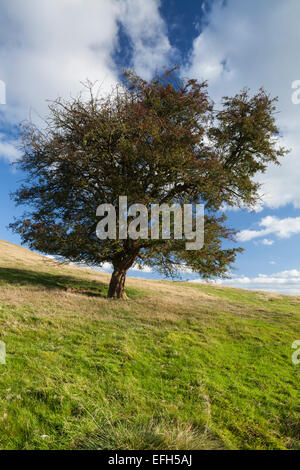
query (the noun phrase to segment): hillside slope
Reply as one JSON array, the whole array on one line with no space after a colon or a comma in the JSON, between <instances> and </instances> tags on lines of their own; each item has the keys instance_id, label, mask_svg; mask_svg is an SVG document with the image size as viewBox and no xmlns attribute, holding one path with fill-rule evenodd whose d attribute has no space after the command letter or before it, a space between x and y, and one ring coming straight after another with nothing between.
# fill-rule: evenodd
<instances>
[{"instance_id":1,"label":"hillside slope","mask_svg":"<svg viewBox=\"0 0 300 470\"><path fill-rule=\"evenodd\" d=\"M0 339L6 343L6 365L0 365L0 449L13 449L268 449L299 448L299 367L291 362L292 342L299 338L300 297L295 297L194 284L127 279L128 302L105 299L109 275L90 270L61 265L8 242L0 241Z\"/></svg>"}]
</instances>

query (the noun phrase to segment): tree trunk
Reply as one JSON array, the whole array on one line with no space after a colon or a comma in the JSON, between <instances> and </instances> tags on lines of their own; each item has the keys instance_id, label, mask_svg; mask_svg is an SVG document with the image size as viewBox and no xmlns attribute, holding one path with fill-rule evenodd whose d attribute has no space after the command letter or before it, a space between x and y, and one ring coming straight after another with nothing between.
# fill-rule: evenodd
<instances>
[{"instance_id":1,"label":"tree trunk","mask_svg":"<svg viewBox=\"0 0 300 470\"><path fill-rule=\"evenodd\" d=\"M107 298L123 299L127 299L128 298L125 292L125 288L126 270L115 269L112 274L109 286Z\"/></svg>"},{"instance_id":2,"label":"tree trunk","mask_svg":"<svg viewBox=\"0 0 300 470\"><path fill-rule=\"evenodd\" d=\"M107 298L123 299L127 299L128 298L125 292L125 283L127 271L128 271L135 261L139 251L139 247L133 247L133 249L128 253L126 257L120 260L116 260L113 264L114 268L111 278L109 286Z\"/></svg>"}]
</instances>

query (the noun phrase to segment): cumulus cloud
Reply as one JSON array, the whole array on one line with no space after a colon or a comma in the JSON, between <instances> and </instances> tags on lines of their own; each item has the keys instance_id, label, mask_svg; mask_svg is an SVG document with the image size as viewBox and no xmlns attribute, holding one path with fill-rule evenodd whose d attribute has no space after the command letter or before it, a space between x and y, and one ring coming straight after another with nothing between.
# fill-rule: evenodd
<instances>
[{"instance_id":1,"label":"cumulus cloud","mask_svg":"<svg viewBox=\"0 0 300 470\"><path fill-rule=\"evenodd\" d=\"M258 226L264 227L260 230L250 230L248 229L240 231L237 236L237 239L242 242L250 241L250 240L272 234L280 239L289 238L293 235L300 233L300 217L291 217L280 219L275 216L268 216L261 219ZM265 239L261 242L266 245L271 245L273 241Z\"/></svg>"},{"instance_id":2,"label":"cumulus cloud","mask_svg":"<svg viewBox=\"0 0 300 470\"><path fill-rule=\"evenodd\" d=\"M275 291L280 292L285 294L300 295L300 270L295 269L278 272L270 275L263 274L259 274L255 277L248 277L244 276L235 278L230 280L219 280L217 283L220 285L225 285L244 288L249 289L256 289L270 291Z\"/></svg>"},{"instance_id":3,"label":"cumulus cloud","mask_svg":"<svg viewBox=\"0 0 300 470\"><path fill-rule=\"evenodd\" d=\"M118 12L115 1L105 0L100 1L90 0L86 2L82 0L54 0L41 2L37 0L16 0L10 1L4 0L1 4L0 35L0 59L2 78L6 83L7 93L7 111L9 117L19 117L24 118L24 112L32 108L39 112L46 111L46 99L54 99L59 95L66 97L77 93L81 86L80 82L88 78L93 81L98 80L102 83L104 88L108 89L116 80L117 74L111 57L117 42L117 35L118 29L117 22Z\"/></svg>"},{"instance_id":4,"label":"cumulus cloud","mask_svg":"<svg viewBox=\"0 0 300 470\"><path fill-rule=\"evenodd\" d=\"M272 275L260 274L255 277L246 277L248 276L234 277L233 279L217 280L210 283L217 285L221 285L254 290L276 291L284 294L295 295L300 295L300 270L292 269L270 274ZM201 279L197 279L190 282L203 282Z\"/></svg>"},{"instance_id":5,"label":"cumulus cloud","mask_svg":"<svg viewBox=\"0 0 300 470\"><path fill-rule=\"evenodd\" d=\"M271 239L264 238L261 242L263 245L270 246L274 244L274 240L269 240Z\"/></svg>"},{"instance_id":6,"label":"cumulus cloud","mask_svg":"<svg viewBox=\"0 0 300 470\"><path fill-rule=\"evenodd\" d=\"M136 262L129 270L129 276L131 272L137 272L150 273L154 270L151 267L147 266L138 266L138 265ZM99 271L107 271L109 272L113 270L113 267L111 263L107 262L104 262L102 266L98 268L93 268ZM87 267L87 265L82 264L82 266Z\"/></svg>"},{"instance_id":7,"label":"cumulus cloud","mask_svg":"<svg viewBox=\"0 0 300 470\"><path fill-rule=\"evenodd\" d=\"M172 48L168 38L165 24L158 9L160 2L156 0L152 1L138 0L129 0L122 3L122 23L127 34L131 40L133 51L132 65L138 74L149 80L155 71L161 67L168 64Z\"/></svg>"},{"instance_id":8,"label":"cumulus cloud","mask_svg":"<svg viewBox=\"0 0 300 470\"><path fill-rule=\"evenodd\" d=\"M6 84L7 104L1 107L0 119L6 126L13 125L29 117L40 122L40 117L47 113L48 100L52 100L60 96L66 98L77 95L82 88L82 82L88 79L93 82L98 81L101 92L106 93L118 80L119 71L114 60L114 54L118 46L119 36L119 25L123 25L133 45L132 65L146 78L157 68L167 61L167 56L171 49L163 21L159 14L159 0L148 2L139 0L30 0L1 0L0 29L0 78ZM6 154L5 159L14 160L13 142L8 143L1 140L2 155Z\"/></svg>"},{"instance_id":9,"label":"cumulus cloud","mask_svg":"<svg viewBox=\"0 0 300 470\"><path fill-rule=\"evenodd\" d=\"M223 95L232 95L245 86L249 86L251 90L256 90L262 86L273 96L279 96L277 119L283 136L279 142L291 150L291 154L284 159L281 167L271 166L265 174L258 178L263 185L261 193L264 205L275 208L291 203L296 207L300 208L300 187L299 183L300 165L300 105L292 104L292 85L295 80L300 79L300 58L298 48L300 36L299 24L300 2L275 0L271 2L256 0L245 2L238 0L228 0L224 2L216 0L205 28L194 41L190 57L185 69L186 75L209 80L210 91L217 103Z\"/></svg>"},{"instance_id":10,"label":"cumulus cloud","mask_svg":"<svg viewBox=\"0 0 300 470\"><path fill-rule=\"evenodd\" d=\"M20 152L18 149L17 141L11 140L6 140L4 136L0 134L0 157L9 162L13 162L17 160L20 156Z\"/></svg>"}]
</instances>

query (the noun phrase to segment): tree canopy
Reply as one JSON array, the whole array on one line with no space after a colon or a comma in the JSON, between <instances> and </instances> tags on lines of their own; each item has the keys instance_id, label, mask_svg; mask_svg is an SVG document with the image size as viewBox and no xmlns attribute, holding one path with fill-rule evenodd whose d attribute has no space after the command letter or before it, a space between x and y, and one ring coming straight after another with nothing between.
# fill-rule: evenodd
<instances>
[{"instance_id":1,"label":"tree canopy","mask_svg":"<svg viewBox=\"0 0 300 470\"><path fill-rule=\"evenodd\" d=\"M124 285L127 271L135 263L153 267L168 276L175 275L183 265L204 278L225 276L241 248L235 247L224 248L224 240L235 241L235 231L226 225L223 206L252 206L257 203L259 186L255 179L256 174L265 171L269 163L277 164L286 151L276 145L279 131L275 121L276 101L262 89L252 96L247 88L232 97L224 97L221 109L217 110L207 91L207 84L193 79L180 80L175 69L157 75L148 83L131 71L126 72L124 84L120 84L107 96L96 96L92 85L88 85L88 99L84 95L68 100L58 99L50 105L45 128L41 129L29 122L22 126L22 156L16 165L27 174L22 185L12 196L17 204L26 204L31 209L11 225L12 229L20 234L23 242L41 252L60 256L74 262L82 262L92 266L100 266L105 262L112 263L113 271L108 297L125 297ZM103 203L111 203L117 208L119 197L127 195L128 205L139 203L149 207L153 204L205 204L205 224L204 245L201 250L191 251L185 249L185 239L130 239L100 240L96 234L97 223L96 208Z\"/></svg>"}]
</instances>

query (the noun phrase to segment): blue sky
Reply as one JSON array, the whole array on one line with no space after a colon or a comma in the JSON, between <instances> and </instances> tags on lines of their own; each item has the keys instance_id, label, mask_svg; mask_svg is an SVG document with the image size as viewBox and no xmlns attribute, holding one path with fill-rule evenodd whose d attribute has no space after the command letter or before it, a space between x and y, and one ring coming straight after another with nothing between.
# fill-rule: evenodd
<instances>
[{"instance_id":1,"label":"blue sky","mask_svg":"<svg viewBox=\"0 0 300 470\"><path fill-rule=\"evenodd\" d=\"M280 167L270 167L266 174L260 177L262 202L255 212L244 210L227 210L228 223L240 231L239 244L245 248L244 253L238 256L231 279L219 283L240 287L274 290L290 294L300 294L300 261L299 252L300 230L300 106L297 102L297 90L292 89L292 83L300 79L299 30L300 2L293 0L230 0L224 1L176 0L7 0L0 0L0 78L6 85L6 104L0 104L0 238L19 244L21 240L6 228L14 216L24 211L13 206L8 194L17 187L21 175L10 167L10 163L18 158L17 139L19 122L29 118L38 123L47 112L47 100L62 96L76 95L85 79L99 80L103 94L118 81L122 67L133 67L146 79L150 79L155 70L165 65L180 64L183 76L208 80L210 94L218 104L223 95L235 93L247 85L254 93L261 85L274 96L278 96L278 121L281 131L280 142L292 150ZM157 277L154 272L131 271L130 275ZM185 273L184 278L197 279L196 275ZM296 97L292 103L293 91Z\"/></svg>"}]
</instances>

